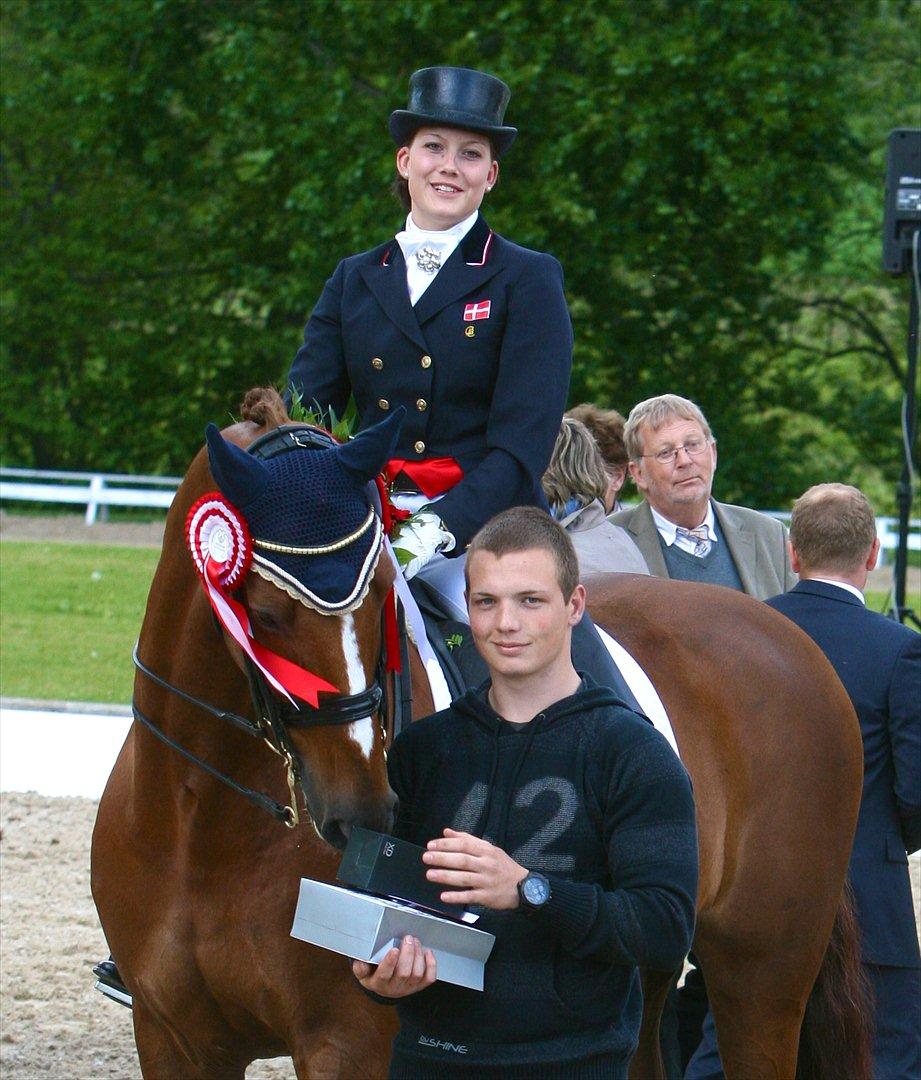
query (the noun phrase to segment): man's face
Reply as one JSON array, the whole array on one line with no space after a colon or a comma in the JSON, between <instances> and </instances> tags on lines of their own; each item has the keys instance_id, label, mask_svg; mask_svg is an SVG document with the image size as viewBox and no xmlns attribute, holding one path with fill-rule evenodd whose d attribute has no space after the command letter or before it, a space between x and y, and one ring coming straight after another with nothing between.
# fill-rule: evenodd
<instances>
[{"instance_id":1,"label":"man's face","mask_svg":"<svg viewBox=\"0 0 921 1080\"><path fill-rule=\"evenodd\" d=\"M556 664L570 665L570 630L581 618L584 608L584 589L580 584L570 598L564 597L558 581L555 562L551 553L542 549L530 549L497 557L490 552L478 551L468 560L468 603L471 629L475 643L491 672L509 679L526 678L546 672Z\"/></svg>"},{"instance_id":2,"label":"man's face","mask_svg":"<svg viewBox=\"0 0 921 1080\"><path fill-rule=\"evenodd\" d=\"M640 428L644 456L638 461L630 461L630 472L639 489L652 507L669 520L689 528L697 527L703 519L711 492L717 457L715 440L707 443L703 430L697 421L674 418L656 430L644 426ZM684 446L695 441L705 443L700 453L692 455L682 448L673 461L661 462L654 456L662 451Z\"/></svg>"}]
</instances>

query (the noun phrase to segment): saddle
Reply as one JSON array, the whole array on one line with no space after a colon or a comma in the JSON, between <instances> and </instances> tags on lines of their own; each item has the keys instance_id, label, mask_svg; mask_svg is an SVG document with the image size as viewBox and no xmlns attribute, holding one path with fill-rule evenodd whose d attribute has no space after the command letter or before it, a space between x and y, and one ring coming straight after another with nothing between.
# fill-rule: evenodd
<instances>
[{"instance_id":1,"label":"saddle","mask_svg":"<svg viewBox=\"0 0 921 1080\"><path fill-rule=\"evenodd\" d=\"M410 591L417 604L422 615L429 643L440 664L453 700L462 695L468 690L480 686L489 676L488 670L474 644L469 625L455 620L445 610L436 592L430 588L418 575L409 582Z\"/></svg>"}]
</instances>

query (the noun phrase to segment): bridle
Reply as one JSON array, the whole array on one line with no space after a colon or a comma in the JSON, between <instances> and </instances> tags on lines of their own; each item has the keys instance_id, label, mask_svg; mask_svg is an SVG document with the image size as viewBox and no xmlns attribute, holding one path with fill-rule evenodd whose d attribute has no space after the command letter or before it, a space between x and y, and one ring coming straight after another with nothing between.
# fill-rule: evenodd
<instances>
[{"instance_id":1,"label":"bridle","mask_svg":"<svg viewBox=\"0 0 921 1080\"><path fill-rule=\"evenodd\" d=\"M388 718L382 706L385 700L380 681L380 672L367 688L355 694L329 694L315 707L307 702L300 702L300 710L296 715L282 714L278 697L273 693L262 673L248 657L244 657L251 699L257 717L255 721L231 711L220 709L172 684L143 663L135 646L133 660L136 667L146 678L187 702L253 736L261 737L267 746L283 760L289 792L289 802L283 804L256 790L237 783L170 737L132 702L133 716L163 742L216 778L292 828L298 824L297 789L303 790L303 761L288 737L288 729L346 725L379 713L385 744L388 736ZM248 448L248 452L265 460L296 449L329 449L338 445L328 433L309 425L291 424L280 426L257 439Z\"/></svg>"}]
</instances>

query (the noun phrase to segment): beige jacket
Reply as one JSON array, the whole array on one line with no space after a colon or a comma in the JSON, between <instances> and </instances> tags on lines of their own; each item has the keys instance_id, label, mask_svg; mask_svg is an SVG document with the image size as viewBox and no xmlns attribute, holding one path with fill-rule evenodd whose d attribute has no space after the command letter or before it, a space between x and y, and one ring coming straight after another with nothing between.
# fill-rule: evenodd
<instances>
[{"instance_id":1,"label":"beige jacket","mask_svg":"<svg viewBox=\"0 0 921 1080\"><path fill-rule=\"evenodd\" d=\"M762 600L787 591L797 583L798 579L791 569L787 547L787 530L781 522L757 511L712 500L715 513L746 593ZM652 575L669 578L652 512L644 500L638 506L612 513L607 520L624 528L642 553Z\"/></svg>"}]
</instances>

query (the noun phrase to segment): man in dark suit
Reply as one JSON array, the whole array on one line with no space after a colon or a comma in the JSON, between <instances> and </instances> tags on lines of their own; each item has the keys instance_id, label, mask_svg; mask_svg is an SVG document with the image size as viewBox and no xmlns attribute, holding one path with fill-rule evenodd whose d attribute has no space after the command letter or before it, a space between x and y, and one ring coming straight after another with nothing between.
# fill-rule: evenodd
<instances>
[{"instance_id":1,"label":"man in dark suit","mask_svg":"<svg viewBox=\"0 0 921 1080\"><path fill-rule=\"evenodd\" d=\"M630 473L645 500L637 506L611 514L608 520L625 528L640 549L653 576L727 585L762 600L790 587L797 581L790 568L784 527L779 521L747 508L717 502L710 497L717 462L716 441L699 406L678 395L668 394L642 401L632 409L624 430Z\"/></svg>"},{"instance_id":2,"label":"man in dark suit","mask_svg":"<svg viewBox=\"0 0 921 1080\"><path fill-rule=\"evenodd\" d=\"M849 874L854 892L863 941L862 959L876 996L873 1080L917 1079L921 1074L921 962L906 854L921 848L921 635L866 608L862 594L869 571L875 567L879 549L872 507L858 489L842 484L822 484L808 490L794 505L790 535L792 567L802 579L792 591L767 602L797 623L826 653L852 700L860 721L864 747L864 786ZM688 1070L689 1078L719 1075L712 1025L708 1020L703 1041Z\"/></svg>"}]
</instances>

